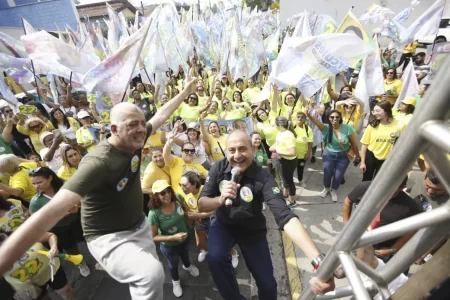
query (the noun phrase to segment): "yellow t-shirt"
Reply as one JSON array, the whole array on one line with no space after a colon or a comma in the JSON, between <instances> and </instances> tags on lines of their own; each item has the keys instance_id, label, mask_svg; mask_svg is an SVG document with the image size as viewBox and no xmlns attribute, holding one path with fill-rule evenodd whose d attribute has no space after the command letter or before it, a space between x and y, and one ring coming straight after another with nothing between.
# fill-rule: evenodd
<instances>
[{"instance_id":1,"label":"yellow t-shirt","mask_svg":"<svg viewBox=\"0 0 450 300\"><path fill-rule=\"evenodd\" d=\"M413 114L410 114L406 115L405 113L397 111L397 113L394 113L394 109L393 112L394 118L402 124L402 127L406 127L411 120L413 116Z\"/></svg>"},{"instance_id":2,"label":"yellow t-shirt","mask_svg":"<svg viewBox=\"0 0 450 300\"><path fill-rule=\"evenodd\" d=\"M310 126L309 125L306 132L306 125L304 125L303 128L296 126L294 130L297 136L296 139L295 146L296 150L297 158L302 159L304 159L308 151L308 144L313 142L313 134L312 130Z\"/></svg>"},{"instance_id":3,"label":"yellow t-shirt","mask_svg":"<svg viewBox=\"0 0 450 300\"><path fill-rule=\"evenodd\" d=\"M233 120L245 118L247 114L245 110L242 108L235 108L225 114L225 111L223 119L226 120Z\"/></svg>"},{"instance_id":4,"label":"yellow t-shirt","mask_svg":"<svg viewBox=\"0 0 450 300\"><path fill-rule=\"evenodd\" d=\"M14 263L13 267L4 274L5 279L15 290L19 290L27 288L31 284L38 286L41 286L51 279L51 270L48 257L46 255L35 252L26 252ZM40 243L35 243L30 249L37 251L40 250L47 251L47 249ZM53 269L53 275L55 275L60 266L60 262L58 258L55 258L55 266Z\"/></svg>"},{"instance_id":5,"label":"yellow t-shirt","mask_svg":"<svg viewBox=\"0 0 450 300\"><path fill-rule=\"evenodd\" d=\"M12 189L13 188L24 190L21 196L20 197L24 200L28 202L30 201L37 192L35 188L31 182L31 180L27 172L23 169L22 169L10 177L9 185Z\"/></svg>"},{"instance_id":6,"label":"yellow t-shirt","mask_svg":"<svg viewBox=\"0 0 450 300\"><path fill-rule=\"evenodd\" d=\"M374 156L379 160L386 160L392 150L394 143L401 133L403 129L397 120L394 119L390 124L386 125L380 124L375 128L370 125L368 125L366 130L363 135L361 139L361 143L368 146L368 150L374 153Z\"/></svg>"},{"instance_id":7,"label":"yellow t-shirt","mask_svg":"<svg viewBox=\"0 0 450 300\"><path fill-rule=\"evenodd\" d=\"M150 148L157 148L157 147L161 148L165 145L161 142L161 138L162 134L165 134L161 131L156 131L155 134L149 136L145 144L150 146Z\"/></svg>"},{"instance_id":8,"label":"yellow t-shirt","mask_svg":"<svg viewBox=\"0 0 450 300\"><path fill-rule=\"evenodd\" d=\"M62 179L66 181L70 179L74 174L77 170L78 169L73 167L67 168L64 165L60 167L57 173L57 176Z\"/></svg>"},{"instance_id":9,"label":"yellow t-shirt","mask_svg":"<svg viewBox=\"0 0 450 300\"><path fill-rule=\"evenodd\" d=\"M234 101L233 94L236 91L240 91L236 86L232 89L228 90L225 96L227 98L232 101Z\"/></svg>"},{"instance_id":10,"label":"yellow t-shirt","mask_svg":"<svg viewBox=\"0 0 450 300\"><path fill-rule=\"evenodd\" d=\"M198 122L199 112L201 108L200 106L194 106L192 107L187 104L183 102L182 102L178 109L177 114L179 116L187 123L192 122Z\"/></svg>"},{"instance_id":11,"label":"yellow t-shirt","mask_svg":"<svg viewBox=\"0 0 450 300\"><path fill-rule=\"evenodd\" d=\"M282 105L281 110L280 116L285 116L283 117L287 118L289 117L289 113L293 108L293 112L291 116L291 120L290 121L295 124L296 122L296 116L298 112L305 112L305 109L302 104L298 101L295 107L295 108L284 105Z\"/></svg>"},{"instance_id":12,"label":"yellow t-shirt","mask_svg":"<svg viewBox=\"0 0 450 300\"><path fill-rule=\"evenodd\" d=\"M180 181L183 174L189 171L193 171L199 175L203 175L203 178L207 176L208 172L202 165L195 163L187 163L183 161L183 159L176 156L173 156L172 164L168 166L169 168L169 173L171 180L171 185L175 192L180 193L178 194L184 195L184 194L180 186Z\"/></svg>"},{"instance_id":13,"label":"yellow t-shirt","mask_svg":"<svg viewBox=\"0 0 450 300\"><path fill-rule=\"evenodd\" d=\"M93 140L94 142L94 138L88 128L80 127L76 132L76 139L78 144L87 144L92 142ZM97 144L93 144L87 148L87 151L90 152L96 145Z\"/></svg>"},{"instance_id":14,"label":"yellow t-shirt","mask_svg":"<svg viewBox=\"0 0 450 300\"><path fill-rule=\"evenodd\" d=\"M355 129L357 129L358 128L360 119L362 115L358 108L356 107L353 113L354 114L345 114L344 110L342 106L339 106L338 109L342 114L343 119L343 123L353 127Z\"/></svg>"},{"instance_id":15,"label":"yellow t-shirt","mask_svg":"<svg viewBox=\"0 0 450 300\"><path fill-rule=\"evenodd\" d=\"M269 147L273 145L275 143L278 132L277 128L273 125L269 119L261 123L260 121L257 125L258 129L262 135L263 138L265 138L266 142L269 146Z\"/></svg>"},{"instance_id":16,"label":"yellow t-shirt","mask_svg":"<svg viewBox=\"0 0 450 300\"><path fill-rule=\"evenodd\" d=\"M12 199L8 199L7 201L11 204L10 209L1 217L0 218L0 231L6 232L7 233L15 231L20 225L24 223L25 219L26 219L23 211L21 202L20 200Z\"/></svg>"},{"instance_id":17,"label":"yellow t-shirt","mask_svg":"<svg viewBox=\"0 0 450 300\"><path fill-rule=\"evenodd\" d=\"M225 153L226 147L225 143L227 136L226 134L222 134L219 138L216 138L210 134L208 134L208 145L211 151L212 156L215 162L216 161L217 161L226 157L222 154Z\"/></svg>"},{"instance_id":18,"label":"yellow t-shirt","mask_svg":"<svg viewBox=\"0 0 450 300\"><path fill-rule=\"evenodd\" d=\"M296 148L296 141L295 137L293 133L287 130L283 132L278 132L276 139L276 146L277 150L280 150L284 152L287 151L292 148ZM297 157L296 155L292 156L281 155L281 157L288 160L292 160L296 158Z\"/></svg>"},{"instance_id":19,"label":"yellow t-shirt","mask_svg":"<svg viewBox=\"0 0 450 300\"><path fill-rule=\"evenodd\" d=\"M391 82L388 82L385 78L384 83L385 93L390 104L393 105L395 104L397 98L396 98L400 93L402 89L403 84L401 80L397 79ZM377 97L377 101L382 101L382 97Z\"/></svg>"},{"instance_id":20,"label":"yellow t-shirt","mask_svg":"<svg viewBox=\"0 0 450 300\"><path fill-rule=\"evenodd\" d=\"M48 120L40 133L38 133L34 131L29 129L22 125L17 125L17 130L21 133L30 137L32 143L36 152L40 153L41 150L45 148L45 144L44 146L40 141L40 134L46 131L51 131L53 127L52 123Z\"/></svg>"},{"instance_id":21,"label":"yellow t-shirt","mask_svg":"<svg viewBox=\"0 0 450 300\"><path fill-rule=\"evenodd\" d=\"M148 189L152 187L153 183L157 180L166 180L169 184L171 183L171 179L169 175L170 174L170 170L168 166L164 166L163 168L159 168L155 163L151 162L147 165L147 166L144 172L144 175L141 181L142 190L143 189Z\"/></svg>"},{"instance_id":22,"label":"yellow t-shirt","mask_svg":"<svg viewBox=\"0 0 450 300\"><path fill-rule=\"evenodd\" d=\"M203 188L203 185L202 185L199 190L197 194L193 194L191 193L185 196L184 199L185 203L189 208L191 212L199 212L198 207L198 201Z\"/></svg>"},{"instance_id":23,"label":"yellow t-shirt","mask_svg":"<svg viewBox=\"0 0 450 300\"><path fill-rule=\"evenodd\" d=\"M242 92L242 97L244 101L248 103L252 103L252 99L254 99L260 92L261 91L260 88L256 87L252 87L254 88L249 88L245 89L243 93Z\"/></svg>"},{"instance_id":24,"label":"yellow t-shirt","mask_svg":"<svg viewBox=\"0 0 450 300\"><path fill-rule=\"evenodd\" d=\"M216 115L218 114L209 114L207 115L206 115L204 119L207 120L214 120L216 121L220 118Z\"/></svg>"},{"instance_id":25,"label":"yellow t-shirt","mask_svg":"<svg viewBox=\"0 0 450 300\"><path fill-rule=\"evenodd\" d=\"M200 96L197 94L196 94L199 100L198 101L198 106L202 107L206 106L206 101L208 98L208 96L204 95L206 96Z\"/></svg>"},{"instance_id":26,"label":"yellow t-shirt","mask_svg":"<svg viewBox=\"0 0 450 300\"><path fill-rule=\"evenodd\" d=\"M31 170L35 169L39 167L45 166L45 164L41 165L36 162L32 161L28 161L26 162L22 162L18 165L21 167L22 167L27 170Z\"/></svg>"}]
</instances>

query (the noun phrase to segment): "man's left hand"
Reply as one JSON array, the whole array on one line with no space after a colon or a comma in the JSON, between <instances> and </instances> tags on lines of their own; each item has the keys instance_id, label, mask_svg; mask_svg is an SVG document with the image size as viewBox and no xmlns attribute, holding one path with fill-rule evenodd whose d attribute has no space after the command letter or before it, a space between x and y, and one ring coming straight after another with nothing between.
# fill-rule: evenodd
<instances>
[{"instance_id":1,"label":"man's left hand","mask_svg":"<svg viewBox=\"0 0 450 300\"><path fill-rule=\"evenodd\" d=\"M388 257L391 256L391 251L388 249L380 249L378 250L374 250L374 254L380 256L384 257Z\"/></svg>"},{"instance_id":2,"label":"man's left hand","mask_svg":"<svg viewBox=\"0 0 450 300\"><path fill-rule=\"evenodd\" d=\"M313 292L317 295L322 295L330 291L333 291L335 288L334 278L333 277L329 280L327 281L320 279L316 277L313 277L310 281L310 285Z\"/></svg>"}]
</instances>

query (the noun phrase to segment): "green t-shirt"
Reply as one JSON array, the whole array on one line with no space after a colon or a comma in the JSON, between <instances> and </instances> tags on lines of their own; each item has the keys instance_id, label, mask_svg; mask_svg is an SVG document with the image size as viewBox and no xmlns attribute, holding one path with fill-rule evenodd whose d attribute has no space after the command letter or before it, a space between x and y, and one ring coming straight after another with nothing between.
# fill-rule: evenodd
<instances>
[{"instance_id":1,"label":"green t-shirt","mask_svg":"<svg viewBox=\"0 0 450 300\"><path fill-rule=\"evenodd\" d=\"M29 210L34 213L36 212L47 204L52 198L44 194L40 193L37 193L30 201L30 203ZM76 214L68 214L68 215L59 221L55 226L56 227L60 227L67 226L76 221Z\"/></svg>"},{"instance_id":2,"label":"green t-shirt","mask_svg":"<svg viewBox=\"0 0 450 300\"><path fill-rule=\"evenodd\" d=\"M254 155L253 159L256 163L258 166L262 166L266 164L268 159L268 157L266 151L263 149L259 148L255 154Z\"/></svg>"},{"instance_id":3,"label":"green t-shirt","mask_svg":"<svg viewBox=\"0 0 450 300\"><path fill-rule=\"evenodd\" d=\"M327 123L322 130L323 138L324 143L326 143L326 149L332 152L338 152L347 151L351 148L350 140L350 136L356 131L353 127L346 124L341 124L340 131L341 137L339 142L336 135L331 129L332 139L331 143L328 142L329 140L328 136L330 132L330 127Z\"/></svg>"},{"instance_id":4,"label":"green t-shirt","mask_svg":"<svg viewBox=\"0 0 450 300\"><path fill-rule=\"evenodd\" d=\"M12 148L11 147L11 143L5 142L1 134L0 135L0 155L5 154L13 154Z\"/></svg>"},{"instance_id":5,"label":"green t-shirt","mask_svg":"<svg viewBox=\"0 0 450 300\"><path fill-rule=\"evenodd\" d=\"M185 220L185 214L182 208L179 203L176 203L176 208L173 213L168 215L163 213L160 209L153 209L149 211L148 217L148 221L151 226L158 226L158 235L168 236L180 233L188 232ZM178 245L180 242L163 242L161 243L167 246L171 246Z\"/></svg>"}]
</instances>

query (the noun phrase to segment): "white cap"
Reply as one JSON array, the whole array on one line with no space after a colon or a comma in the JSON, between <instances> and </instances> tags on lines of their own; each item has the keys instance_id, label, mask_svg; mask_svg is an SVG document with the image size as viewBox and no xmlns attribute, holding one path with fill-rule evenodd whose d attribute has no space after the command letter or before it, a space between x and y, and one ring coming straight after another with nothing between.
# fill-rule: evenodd
<instances>
[{"instance_id":1,"label":"white cap","mask_svg":"<svg viewBox=\"0 0 450 300\"><path fill-rule=\"evenodd\" d=\"M84 110L82 110L78 112L77 117L78 119L82 119L88 117L90 117L90 114L86 111Z\"/></svg>"}]
</instances>

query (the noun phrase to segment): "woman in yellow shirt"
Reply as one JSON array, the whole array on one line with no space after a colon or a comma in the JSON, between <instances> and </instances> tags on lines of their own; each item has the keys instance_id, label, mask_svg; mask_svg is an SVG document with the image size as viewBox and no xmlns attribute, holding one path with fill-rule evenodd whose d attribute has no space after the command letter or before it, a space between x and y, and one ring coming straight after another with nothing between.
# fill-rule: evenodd
<instances>
[{"instance_id":1,"label":"woman in yellow shirt","mask_svg":"<svg viewBox=\"0 0 450 300\"><path fill-rule=\"evenodd\" d=\"M80 123L76 119L66 116L60 108L53 108L50 113L50 121L52 125L52 129L59 129L62 135L67 139L73 142L76 142L76 132L80 127Z\"/></svg>"},{"instance_id":2,"label":"woman in yellow shirt","mask_svg":"<svg viewBox=\"0 0 450 300\"><path fill-rule=\"evenodd\" d=\"M20 161L15 155L11 154L5 154L0 156L0 172L4 173L10 176L9 185L6 185L0 182L0 190L3 191L2 195L9 197L13 196L25 200L22 202L27 208L30 201L37 192L31 181L31 180L25 168L20 166Z\"/></svg>"},{"instance_id":3,"label":"woman in yellow shirt","mask_svg":"<svg viewBox=\"0 0 450 300\"><path fill-rule=\"evenodd\" d=\"M378 171L391 152L395 143L402 131L401 124L393 117L390 103L386 101L381 101L374 106L373 113L373 119L369 121L369 124L361 140L361 164L360 168L363 173L363 181L372 181Z\"/></svg>"},{"instance_id":4,"label":"woman in yellow shirt","mask_svg":"<svg viewBox=\"0 0 450 300\"><path fill-rule=\"evenodd\" d=\"M40 140L40 134L45 131L50 131L53 127L50 121L45 122L41 119L37 117L31 117L24 122L20 117L17 124L17 130L21 133L30 137L31 141L36 152L39 153L46 146L42 144Z\"/></svg>"},{"instance_id":5,"label":"woman in yellow shirt","mask_svg":"<svg viewBox=\"0 0 450 300\"><path fill-rule=\"evenodd\" d=\"M90 130L91 124L91 117L87 111L81 110L83 111L78 112L77 117L81 122L83 126L79 128L76 132L76 137L77 143L89 152L96 146L98 142L92 131ZM104 127L100 131L100 139L104 138L106 133ZM99 125L94 123L93 125Z\"/></svg>"},{"instance_id":6,"label":"woman in yellow shirt","mask_svg":"<svg viewBox=\"0 0 450 300\"><path fill-rule=\"evenodd\" d=\"M203 113L203 118L206 120L212 120L216 121L220 119L220 117L218 111L219 106L218 102L214 101L213 101L208 105L208 109L207 111Z\"/></svg>"},{"instance_id":7,"label":"woman in yellow shirt","mask_svg":"<svg viewBox=\"0 0 450 300\"><path fill-rule=\"evenodd\" d=\"M294 128L294 131L296 140L295 145L298 162L297 163L297 173L299 182L301 187L306 188L306 184L303 180L304 167L306 163L310 158L312 149L313 141L313 133L311 128L306 123L307 117L304 112L297 112L296 118L297 120L297 124Z\"/></svg>"},{"instance_id":8,"label":"woman in yellow shirt","mask_svg":"<svg viewBox=\"0 0 450 300\"><path fill-rule=\"evenodd\" d=\"M192 93L188 96L187 103L182 102L178 110L178 114L184 121L188 123L191 122L197 122L198 120L199 114L202 113L207 110L207 107L200 107L199 104L199 100L197 94L193 93Z\"/></svg>"},{"instance_id":9,"label":"woman in yellow shirt","mask_svg":"<svg viewBox=\"0 0 450 300\"><path fill-rule=\"evenodd\" d=\"M364 112L364 106L365 106L363 101L355 97L350 94L350 97L344 100L340 100L336 102L336 106L337 110L341 112L343 119L343 123L352 126L356 131L358 128L360 119Z\"/></svg>"},{"instance_id":10,"label":"woman in yellow shirt","mask_svg":"<svg viewBox=\"0 0 450 300\"><path fill-rule=\"evenodd\" d=\"M202 139L207 143L211 152L212 158L214 162L224 158L225 156L225 142L228 135L221 133L220 127L216 121L211 121L208 125L208 132L206 129L204 123L204 119L202 116L199 120L200 126L200 130Z\"/></svg>"},{"instance_id":11,"label":"woman in yellow shirt","mask_svg":"<svg viewBox=\"0 0 450 300\"><path fill-rule=\"evenodd\" d=\"M401 80L397 78L397 73L395 68L390 68L386 73L384 82L385 94L381 96L377 97L377 101L381 101L386 100L393 106L395 103L402 89L403 84Z\"/></svg>"},{"instance_id":12,"label":"woman in yellow shirt","mask_svg":"<svg viewBox=\"0 0 450 300\"><path fill-rule=\"evenodd\" d=\"M279 157L281 168L281 173L284 187L283 194L286 198L287 194L289 197L289 206L296 206L296 201L295 197L296 193L296 188L293 179L295 169L297 166L296 141L294 134L288 130L289 126L289 122L287 118L280 116L275 120L278 131L275 144L271 146L270 150L275 151Z\"/></svg>"},{"instance_id":13,"label":"woman in yellow shirt","mask_svg":"<svg viewBox=\"0 0 450 300\"><path fill-rule=\"evenodd\" d=\"M221 115L221 119L224 120L232 120L241 119L245 117L246 117L247 113L243 103L232 103L229 99L225 98L222 103L223 109L223 111Z\"/></svg>"},{"instance_id":14,"label":"woman in yellow shirt","mask_svg":"<svg viewBox=\"0 0 450 300\"><path fill-rule=\"evenodd\" d=\"M407 98L401 102L399 109L393 109L393 115L397 121L399 121L402 125L402 127L406 127L411 120L414 112L417 101L414 97L409 97Z\"/></svg>"},{"instance_id":15,"label":"woman in yellow shirt","mask_svg":"<svg viewBox=\"0 0 450 300\"><path fill-rule=\"evenodd\" d=\"M82 157L80 152L74 147L70 145L66 145L61 152L63 164L60 168L57 173L58 177L66 181L73 176L77 169Z\"/></svg>"}]
</instances>

